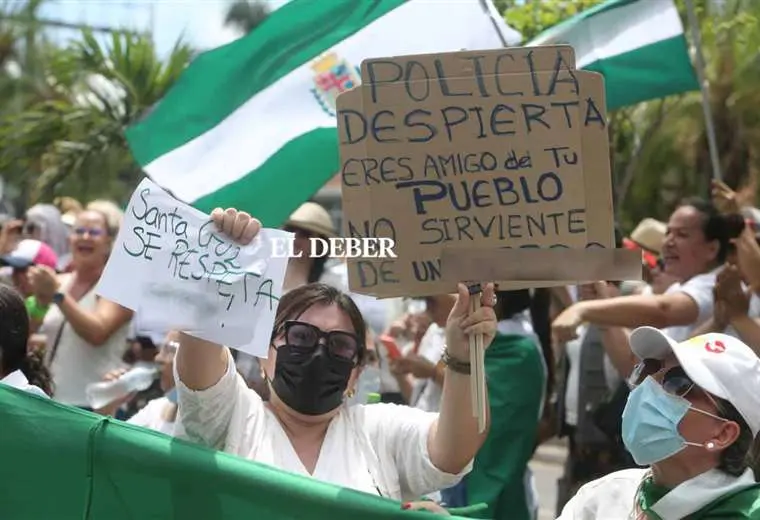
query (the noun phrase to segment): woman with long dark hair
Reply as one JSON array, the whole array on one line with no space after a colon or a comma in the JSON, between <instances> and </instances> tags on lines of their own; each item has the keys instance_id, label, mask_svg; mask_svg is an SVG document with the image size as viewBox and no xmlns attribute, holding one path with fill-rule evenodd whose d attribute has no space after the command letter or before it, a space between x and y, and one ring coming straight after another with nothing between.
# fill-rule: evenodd
<instances>
[{"instance_id":1,"label":"woman with long dark hair","mask_svg":"<svg viewBox=\"0 0 760 520\"><path fill-rule=\"evenodd\" d=\"M43 356L40 351L27 351L27 344L29 337L29 318L24 301L16 290L6 285L0 285L0 383L48 398L52 393L51 377L43 361Z\"/></svg>"}]
</instances>

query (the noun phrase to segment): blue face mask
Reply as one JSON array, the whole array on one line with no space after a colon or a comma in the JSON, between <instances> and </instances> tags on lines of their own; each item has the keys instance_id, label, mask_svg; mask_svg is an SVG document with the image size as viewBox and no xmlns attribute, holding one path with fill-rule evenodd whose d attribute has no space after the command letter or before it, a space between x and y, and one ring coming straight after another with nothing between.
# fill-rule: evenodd
<instances>
[{"instance_id":1,"label":"blue face mask","mask_svg":"<svg viewBox=\"0 0 760 520\"><path fill-rule=\"evenodd\" d=\"M678 431L678 426L692 405L685 399L668 393L650 376L631 392L622 415L622 435L624 444L638 465L647 466L661 461L683 450L688 445L701 446L703 445L687 442Z\"/></svg>"},{"instance_id":2,"label":"blue face mask","mask_svg":"<svg viewBox=\"0 0 760 520\"><path fill-rule=\"evenodd\" d=\"M176 387L175 387L165 394L165 397L172 403L177 404L178 401L177 396L177 391Z\"/></svg>"}]
</instances>

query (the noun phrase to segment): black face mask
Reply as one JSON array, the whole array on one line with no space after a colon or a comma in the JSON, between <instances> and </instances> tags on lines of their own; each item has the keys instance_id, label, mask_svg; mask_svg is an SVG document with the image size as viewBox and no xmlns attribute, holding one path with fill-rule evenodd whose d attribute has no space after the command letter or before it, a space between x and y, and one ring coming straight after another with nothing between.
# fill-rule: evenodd
<instances>
[{"instance_id":1,"label":"black face mask","mask_svg":"<svg viewBox=\"0 0 760 520\"><path fill-rule=\"evenodd\" d=\"M307 415L320 415L331 411L341 405L354 365L349 361L335 358L329 355L326 348L322 344L315 347L303 347L285 344L277 348L277 356L272 388L283 402L295 411Z\"/></svg>"}]
</instances>

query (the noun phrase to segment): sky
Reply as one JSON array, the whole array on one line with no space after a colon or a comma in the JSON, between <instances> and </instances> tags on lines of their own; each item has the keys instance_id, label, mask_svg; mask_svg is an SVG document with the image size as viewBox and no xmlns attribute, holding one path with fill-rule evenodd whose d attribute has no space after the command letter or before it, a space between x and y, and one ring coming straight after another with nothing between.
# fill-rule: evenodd
<instances>
[{"instance_id":1,"label":"sky","mask_svg":"<svg viewBox=\"0 0 760 520\"><path fill-rule=\"evenodd\" d=\"M240 36L235 31L224 27L223 20L231 0L50 0L42 6L40 15L46 18L69 22L146 31L152 28L159 55L167 55L179 37L195 47L204 50L228 43ZM75 30L57 29L49 32L55 39L61 41L79 36ZM265 0L274 10L291 0Z\"/></svg>"}]
</instances>

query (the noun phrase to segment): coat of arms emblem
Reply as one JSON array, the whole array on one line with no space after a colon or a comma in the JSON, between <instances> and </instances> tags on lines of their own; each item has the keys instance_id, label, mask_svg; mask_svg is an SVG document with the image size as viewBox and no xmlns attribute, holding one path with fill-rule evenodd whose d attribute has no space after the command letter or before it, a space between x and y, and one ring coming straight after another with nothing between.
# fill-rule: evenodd
<instances>
[{"instance_id":1,"label":"coat of arms emblem","mask_svg":"<svg viewBox=\"0 0 760 520\"><path fill-rule=\"evenodd\" d=\"M314 72L312 93L326 113L332 116L336 116L336 100L339 94L352 89L362 83L358 69L353 67L334 53L329 53L310 66Z\"/></svg>"}]
</instances>

